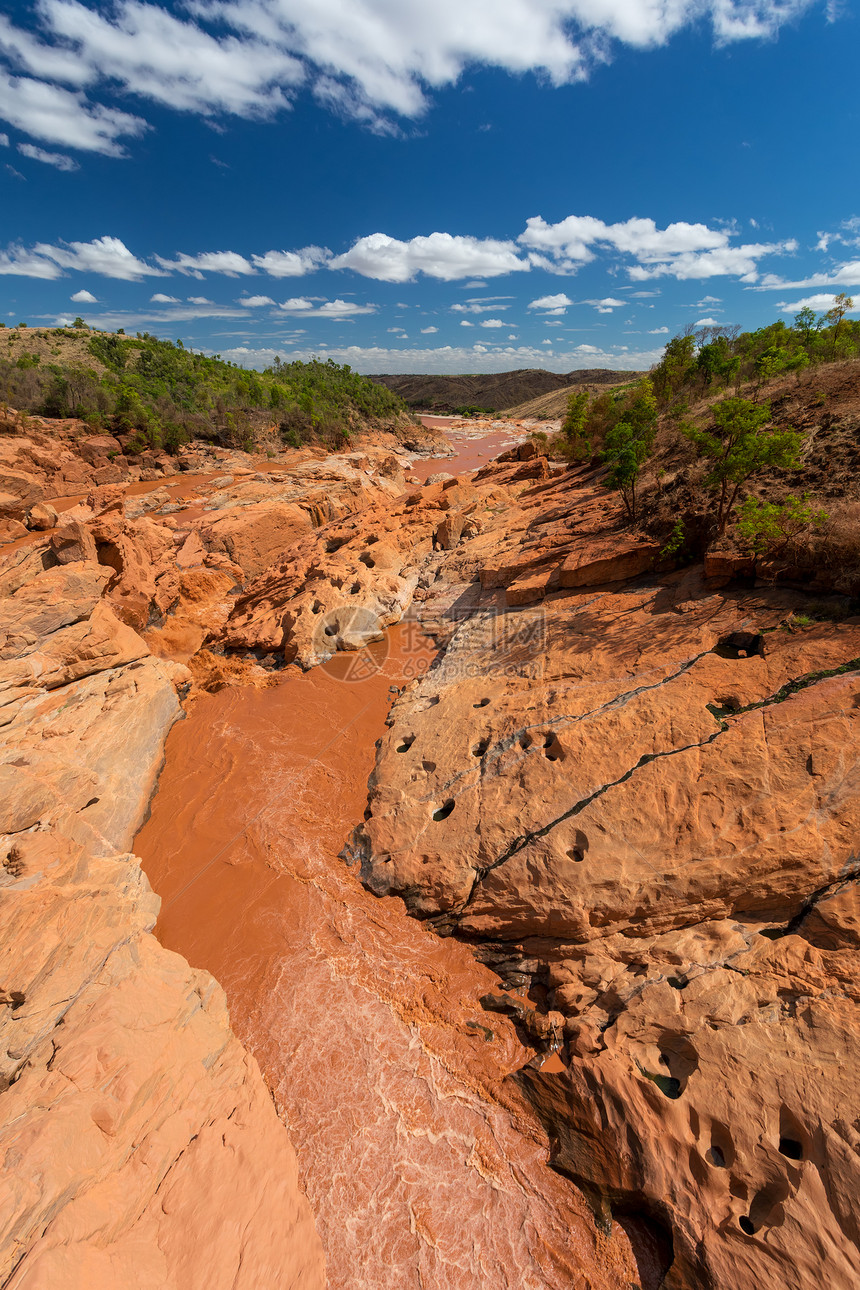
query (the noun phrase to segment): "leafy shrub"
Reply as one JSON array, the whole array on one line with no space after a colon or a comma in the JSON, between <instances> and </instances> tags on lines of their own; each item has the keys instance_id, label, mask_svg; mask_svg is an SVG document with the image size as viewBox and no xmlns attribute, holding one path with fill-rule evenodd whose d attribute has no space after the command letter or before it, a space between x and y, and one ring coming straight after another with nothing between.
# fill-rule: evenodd
<instances>
[{"instance_id":1,"label":"leafy shrub","mask_svg":"<svg viewBox=\"0 0 860 1290\"><path fill-rule=\"evenodd\" d=\"M714 427L704 429L692 423L682 424L682 431L711 465L704 484L718 494L717 531L722 535L732 515L741 487L755 473L769 467L793 469L798 467L802 437L792 429L766 429L772 415L768 404L759 405L747 399L732 397L723 400L712 408Z\"/></svg>"},{"instance_id":2,"label":"leafy shrub","mask_svg":"<svg viewBox=\"0 0 860 1290\"><path fill-rule=\"evenodd\" d=\"M742 545L752 553L776 556L784 554L803 540L807 540L814 529L820 529L828 519L827 513L810 502L808 492L799 497L790 493L782 503L763 501L755 497L746 497L739 510L738 529Z\"/></svg>"},{"instance_id":3,"label":"leafy shrub","mask_svg":"<svg viewBox=\"0 0 860 1290\"><path fill-rule=\"evenodd\" d=\"M592 443L587 431L589 407L589 394L585 391L571 393L568 397L567 410L561 429L561 448L564 454L574 461L588 460L592 454Z\"/></svg>"}]
</instances>

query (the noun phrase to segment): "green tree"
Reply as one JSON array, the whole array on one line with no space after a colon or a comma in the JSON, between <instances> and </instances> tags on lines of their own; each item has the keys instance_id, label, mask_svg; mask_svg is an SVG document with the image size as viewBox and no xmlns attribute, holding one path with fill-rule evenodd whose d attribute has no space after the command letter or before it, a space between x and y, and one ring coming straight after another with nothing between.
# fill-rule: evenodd
<instances>
[{"instance_id":1,"label":"green tree","mask_svg":"<svg viewBox=\"0 0 860 1290\"><path fill-rule=\"evenodd\" d=\"M753 474L768 467L787 469L798 468L802 436L792 429L766 429L772 415L769 404L759 404L743 398L734 397L725 399L713 407L714 428L703 429L691 423L682 427L685 434L711 464L705 483L718 494L717 531L722 536L731 517L740 489Z\"/></svg>"},{"instance_id":2,"label":"green tree","mask_svg":"<svg viewBox=\"0 0 860 1290\"><path fill-rule=\"evenodd\" d=\"M696 361L696 367L702 375L705 388L714 383L721 385L727 385L735 374L740 360L733 357L729 338L722 335L700 348Z\"/></svg>"},{"instance_id":3,"label":"green tree","mask_svg":"<svg viewBox=\"0 0 860 1290\"><path fill-rule=\"evenodd\" d=\"M589 458L592 452L591 442L586 432L586 426L588 415L589 396L587 392L582 391L568 395L567 412L561 428L561 432L570 455L575 460L580 461Z\"/></svg>"},{"instance_id":4,"label":"green tree","mask_svg":"<svg viewBox=\"0 0 860 1290\"><path fill-rule=\"evenodd\" d=\"M762 385L786 369L790 361L790 355L784 347L773 345L761 353L755 361L757 376L756 395L757 397Z\"/></svg>"},{"instance_id":5,"label":"green tree","mask_svg":"<svg viewBox=\"0 0 860 1290\"><path fill-rule=\"evenodd\" d=\"M629 424L646 443L649 450L653 442L657 419L657 401L651 379L645 376L637 384L624 411L622 420Z\"/></svg>"},{"instance_id":6,"label":"green tree","mask_svg":"<svg viewBox=\"0 0 860 1290\"><path fill-rule=\"evenodd\" d=\"M815 327L816 321L815 311L808 306L804 306L795 316L794 321L794 326L797 331L803 333L802 340L805 347L809 344L812 333Z\"/></svg>"},{"instance_id":7,"label":"green tree","mask_svg":"<svg viewBox=\"0 0 860 1290\"><path fill-rule=\"evenodd\" d=\"M661 405L666 405L684 388L691 374L696 371L695 339L691 333L673 338L667 343L662 360L653 371L652 376L653 385Z\"/></svg>"},{"instance_id":8,"label":"green tree","mask_svg":"<svg viewBox=\"0 0 860 1290\"><path fill-rule=\"evenodd\" d=\"M854 306L854 300L843 292L836 296L832 307L825 315L828 322L834 327L833 342L833 351L835 354L839 332L846 312L853 310Z\"/></svg>"},{"instance_id":9,"label":"green tree","mask_svg":"<svg viewBox=\"0 0 860 1290\"><path fill-rule=\"evenodd\" d=\"M655 437L657 417L657 402L652 381L645 376L635 387L629 398L621 420L607 432L601 458L609 467L607 483L610 488L620 491L629 517L633 521L636 517L636 486L643 464L648 457Z\"/></svg>"},{"instance_id":10,"label":"green tree","mask_svg":"<svg viewBox=\"0 0 860 1290\"><path fill-rule=\"evenodd\" d=\"M636 486L643 465L649 453L649 444L629 422L621 421L609 431L601 457L608 466L607 486L621 494L629 519L634 522L636 516Z\"/></svg>"}]
</instances>

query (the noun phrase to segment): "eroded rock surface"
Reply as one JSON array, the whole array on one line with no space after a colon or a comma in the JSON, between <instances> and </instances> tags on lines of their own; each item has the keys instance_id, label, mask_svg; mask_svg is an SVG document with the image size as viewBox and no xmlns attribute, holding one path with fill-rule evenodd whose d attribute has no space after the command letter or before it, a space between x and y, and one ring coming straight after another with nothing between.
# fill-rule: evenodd
<instances>
[{"instance_id":1,"label":"eroded rock surface","mask_svg":"<svg viewBox=\"0 0 860 1290\"><path fill-rule=\"evenodd\" d=\"M111 593L117 567L84 558L108 541L95 525L79 525L15 549L0 566L0 1000L0 1279L5 1287L38 1290L46 1286L200 1290L324 1285L323 1257L309 1208L299 1188L294 1152L255 1062L231 1033L223 992L212 978L161 947L151 933L160 904L129 850L160 771L166 734L180 713L177 691L192 679L185 667L153 656L138 633L118 616L124 604ZM122 529L111 530L113 544L136 541Z\"/></svg>"},{"instance_id":2,"label":"eroded rock surface","mask_svg":"<svg viewBox=\"0 0 860 1290\"><path fill-rule=\"evenodd\" d=\"M597 483L573 474L533 484L503 528L467 543L429 591L422 609L449 642L443 660L396 699L372 778L369 817L355 831L351 852L374 893L401 895L414 914L465 940L507 979L508 991L488 995L487 1007L508 1012L552 1059L520 1075L555 1144L555 1164L586 1187L598 1212L633 1217L660 1253L667 1288L807 1288L821 1279L846 1290L860 1279L856 1211L860 1171L855 1101L860 1039L857 880L860 876L860 622L855 619L794 628L791 611L803 607L799 592L741 589L706 581L701 570L643 575L640 555L614 538L615 518ZM469 571L470 551L480 564L484 590L456 581Z\"/></svg>"}]
</instances>

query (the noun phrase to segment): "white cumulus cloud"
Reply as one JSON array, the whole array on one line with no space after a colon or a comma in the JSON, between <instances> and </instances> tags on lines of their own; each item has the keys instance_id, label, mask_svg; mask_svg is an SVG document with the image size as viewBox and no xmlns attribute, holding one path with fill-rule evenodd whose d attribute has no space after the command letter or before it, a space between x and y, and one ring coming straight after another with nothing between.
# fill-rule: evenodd
<instances>
[{"instance_id":1,"label":"white cumulus cloud","mask_svg":"<svg viewBox=\"0 0 860 1290\"><path fill-rule=\"evenodd\" d=\"M626 302L612 297L606 297L601 299L592 299L585 302L596 308L598 312L605 314L611 314L614 309L624 306Z\"/></svg>"},{"instance_id":2,"label":"white cumulus cloud","mask_svg":"<svg viewBox=\"0 0 860 1290\"><path fill-rule=\"evenodd\" d=\"M237 303L247 308L255 308L275 304L274 300L267 296L263 295L255 295L240 298Z\"/></svg>"},{"instance_id":3,"label":"white cumulus cloud","mask_svg":"<svg viewBox=\"0 0 860 1290\"><path fill-rule=\"evenodd\" d=\"M0 118L25 133L44 142L112 156L123 156L125 151L121 138L140 136L148 126L143 119L113 108L89 102L84 95L44 81L8 75L0 70Z\"/></svg>"},{"instance_id":4,"label":"white cumulus cloud","mask_svg":"<svg viewBox=\"0 0 860 1290\"><path fill-rule=\"evenodd\" d=\"M325 248L310 246L297 251L279 251L271 250L262 255L252 255L251 259L254 266L262 272L276 278L303 276L314 271L331 258L331 252Z\"/></svg>"},{"instance_id":5,"label":"white cumulus cloud","mask_svg":"<svg viewBox=\"0 0 860 1290\"><path fill-rule=\"evenodd\" d=\"M408 241L402 241L377 232L361 238L346 253L330 260L331 268L350 269L364 276L384 281L400 283L412 280L420 273L445 281L451 281L480 273L483 278L529 269L528 262L520 257L515 245L511 242L434 232L426 236L417 236Z\"/></svg>"},{"instance_id":6,"label":"white cumulus cloud","mask_svg":"<svg viewBox=\"0 0 860 1290\"><path fill-rule=\"evenodd\" d=\"M496 303L494 298L490 303L483 303L476 301L471 301L464 304L455 304L451 306L452 312L471 314L478 314L500 310L504 310L510 307L509 305Z\"/></svg>"},{"instance_id":7,"label":"white cumulus cloud","mask_svg":"<svg viewBox=\"0 0 860 1290\"><path fill-rule=\"evenodd\" d=\"M830 272L814 274L802 279L792 281L773 275L765 275L756 289L765 290L778 288L792 290L820 287L845 287L860 286L860 259L843 264Z\"/></svg>"},{"instance_id":8,"label":"white cumulus cloud","mask_svg":"<svg viewBox=\"0 0 860 1290\"><path fill-rule=\"evenodd\" d=\"M97 303L97 298L91 293L85 289L81 289L70 297L71 301L77 303L88 303L93 304Z\"/></svg>"},{"instance_id":9,"label":"white cumulus cloud","mask_svg":"<svg viewBox=\"0 0 860 1290\"><path fill-rule=\"evenodd\" d=\"M192 255L181 253L171 260L156 256L158 263L166 270L174 270L201 280L206 272L218 273L232 277L255 274L255 269L247 258L235 252L229 251L205 252Z\"/></svg>"},{"instance_id":10,"label":"white cumulus cloud","mask_svg":"<svg viewBox=\"0 0 860 1290\"><path fill-rule=\"evenodd\" d=\"M574 302L564 293L558 293L537 298L529 303L527 307L530 309L536 309L553 313L564 312L567 307L571 306Z\"/></svg>"},{"instance_id":11,"label":"white cumulus cloud","mask_svg":"<svg viewBox=\"0 0 860 1290\"><path fill-rule=\"evenodd\" d=\"M164 271L149 264L135 256L120 239L108 236L103 236L90 242L70 242L57 245L37 244L33 249L33 254L51 261L61 268L95 273L107 277L130 281L135 281L147 276L165 276Z\"/></svg>"},{"instance_id":12,"label":"white cumulus cloud","mask_svg":"<svg viewBox=\"0 0 860 1290\"><path fill-rule=\"evenodd\" d=\"M675 222L660 230L652 219L635 217L623 222L608 224L594 217L572 215L555 224L549 224L540 216L530 217L518 241L530 252L534 264L558 272L569 273L594 260L600 250L612 252L622 259L632 280L638 282L661 276L673 276L679 279L704 278L723 274L743 276L745 280L754 281L758 275L757 262L762 256L778 252L789 253L796 249L795 242L731 246L731 233L699 223Z\"/></svg>"},{"instance_id":13,"label":"white cumulus cloud","mask_svg":"<svg viewBox=\"0 0 860 1290\"><path fill-rule=\"evenodd\" d=\"M441 88L453 85L472 67L498 68L514 76L533 73L548 87L586 80L592 67L608 63L614 43L642 50L658 48L684 28L708 19L718 43L769 38L813 5L811 0L409 0L408 4L382 0L196 0L175 7L164 0L118 0L109 6L84 4L77 0L39 0L24 29L0 17L0 50L13 71L0 78L0 116L36 140L112 155L124 155L124 141L141 135L147 122L113 104L134 101L213 120L226 114L254 120L268 120L287 110L300 92L310 92L320 105L381 131L394 129L389 117L418 118Z\"/></svg>"},{"instance_id":14,"label":"white cumulus cloud","mask_svg":"<svg viewBox=\"0 0 860 1290\"><path fill-rule=\"evenodd\" d=\"M339 299L320 302L304 298L293 298L279 304L279 308L286 313L303 316L347 320L355 316L365 315L374 313L376 307L372 305L363 305Z\"/></svg>"}]
</instances>

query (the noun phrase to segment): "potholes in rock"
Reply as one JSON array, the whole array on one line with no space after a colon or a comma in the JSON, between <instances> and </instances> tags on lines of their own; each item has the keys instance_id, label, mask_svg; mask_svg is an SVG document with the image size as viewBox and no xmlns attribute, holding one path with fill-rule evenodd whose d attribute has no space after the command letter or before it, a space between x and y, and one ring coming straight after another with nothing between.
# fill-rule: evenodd
<instances>
[{"instance_id":1,"label":"potholes in rock","mask_svg":"<svg viewBox=\"0 0 860 1290\"><path fill-rule=\"evenodd\" d=\"M324 630L325 635L330 638L335 637L339 634L339 626L336 620L335 622L330 622L325 625Z\"/></svg>"},{"instance_id":2,"label":"potholes in rock","mask_svg":"<svg viewBox=\"0 0 860 1290\"><path fill-rule=\"evenodd\" d=\"M713 1168L730 1168L735 1161L735 1152L732 1138L727 1128L723 1125L716 1123L711 1126L710 1146L705 1153L705 1159Z\"/></svg>"},{"instance_id":3,"label":"potholes in rock","mask_svg":"<svg viewBox=\"0 0 860 1290\"><path fill-rule=\"evenodd\" d=\"M522 732L518 738L519 747L524 751L531 747L533 742L532 737L528 732Z\"/></svg>"},{"instance_id":4,"label":"potholes in rock","mask_svg":"<svg viewBox=\"0 0 860 1290\"><path fill-rule=\"evenodd\" d=\"M371 555L365 552L361 554L359 558L360 562L370 569L375 568L375 561Z\"/></svg>"},{"instance_id":5,"label":"potholes in rock","mask_svg":"<svg viewBox=\"0 0 860 1290\"><path fill-rule=\"evenodd\" d=\"M725 718L736 714L740 712L743 706L737 696L733 695L729 695L717 698L712 702L706 705L707 710L719 721Z\"/></svg>"},{"instance_id":6,"label":"potholes in rock","mask_svg":"<svg viewBox=\"0 0 860 1290\"><path fill-rule=\"evenodd\" d=\"M476 709L487 707L490 703L490 698L483 698L472 705Z\"/></svg>"},{"instance_id":7,"label":"potholes in rock","mask_svg":"<svg viewBox=\"0 0 860 1290\"><path fill-rule=\"evenodd\" d=\"M683 1090L680 1080L675 1077L665 1075L659 1072L655 1074L648 1072L644 1072L647 1076L656 1086L663 1095L669 1099L676 1100L681 1097Z\"/></svg>"},{"instance_id":8,"label":"potholes in rock","mask_svg":"<svg viewBox=\"0 0 860 1290\"><path fill-rule=\"evenodd\" d=\"M331 538L325 542L325 550L327 554L334 554L343 546L348 539L344 538Z\"/></svg>"},{"instance_id":9,"label":"potholes in rock","mask_svg":"<svg viewBox=\"0 0 860 1290\"><path fill-rule=\"evenodd\" d=\"M555 732L549 732L545 735L544 742L544 755L547 760L552 762L564 759L564 750Z\"/></svg>"},{"instance_id":10,"label":"potholes in rock","mask_svg":"<svg viewBox=\"0 0 860 1290\"><path fill-rule=\"evenodd\" d=\"M402 743L395 749L399 753L406 753L411 748L415 741L416 736L413 733L404 737Z\"/></svg>"},{"instance_id":11,"label":"potholes in rock","mask_svg":"<svg viewBox=\"0 0 860 1290\"><path fill-rule=\"evenodd\" d=\"M490 744L490 739L486 737L477 741L471 748L471 755L475 757L483 757L487 750Z\"/></svg>"},{"instance_id":12,"label":"potholes in rock","mask_svg":"<svg viewBox=\"0 0 860 1290\"><path fill-rule=\"evenodd\" d=\"M781 1155L788 1159L798 1161L803 1160L805 1155L804 1148L804 1141L806 1135L800 1123L793 1113L783 1106L780 1113L778 1149Z\"/></svg>"},{"instance_id":13,"label":"potholes in rock","mask_svg":"<svg viewBox=\"0 0 860 1290\"><path fill-rule=\"evenodd\" d=\"M778 1181L769 1184L755 1195L751 1203L748 1215L741 1215L738 1220L740 1228L748 1235L754 1235L764 1226L778 1226L784 1219L783 1203L789 1194L788 1184L784 1181Z\"/></svg>"},{"instance_id":14,"label":"potholes in rock","mask_svg":"<svg viewBox=\"0 0 860 1290\"><path fill-rule=\"evenodd\" d=\"M312 613L316 615L322 612L324 608L323 604L317 599L315 599L312 606Z\"/></svg>"},{"instance_id":15,"label":"potholes in rock","mask_svg":"<svg viewBox=\"0 0 860 1290\"><path fill-rule=\"evenodd\" d=\"M683 1035L673 1032L664 1032L657 1041L655 1062L655 1051L652 1047L648 1053L649 1064L663 1069L650 1069L640 1062L637 1063L642 1074L655 1085L664 1096L673 1100L680 1098L685 1090L690 1076L698 1069L698 1055L689 1040Z\"/></svg>"},{"instance_id":16,"label":"potholes in rock","mask_svg":"<svg viewBox=\"0 0 860 1290\"><path fill-rule=\"evenodd\" d=\"M732 659L741 659L750 658L761 655L763 651L764 636L760 633L741 631L735 631L722 636L712 652L723 658Z\"/></svg>"},{"instance_id":17,"label":"potholes in rock","mask_svg":"<svg viewBox=\"0 0 860 1290\"><path fill-rule=\"evenodd\" d=\"M453 811L455 806L454 798L448 800L432 812L432 819L437 822L443 821L449 817Z\"/></svg>"},{"instance_id":18,"label":"potholes in rock","mask_svg":"<svg viewBox=\"0 0 860 1290\"><path fill-rule=\"evenodd\" d=\"M566 851L567 858L575 862L580 863L584 861L588 848L588 839L585 833L578 829L574 835L573 844Z\"/></svg>"},{"instance_id":19,"label":"potholes in rock","mask_svg":"<svg viewBox=\"0 0 860 1290\"><path fill-rule=\"evenodd\" d=\"M351 586L349 592L350 595L355 595L360 593L362 588L360 582L356 581Z\"/></svg>"},{"instance_id":20,"label":"potholes in rock","mask_svg":"<svg viewBox=\"0 0 860 1290\"><path fill-rule=\"evenodd\" d=\"M782 926L780 927L763 928L759 929L759 934L768 940L775 941L784 938L788 933L787 927Z\"/></svg>"},{"instance_id":21,"label":"potholes in rock","mask_svg":"<svg viewBox=\"0 0 860 1290\"><path fill-rule=\"evenodd\" d=\"M795 1139L785 1137L781 1137L779 1141L778 1148L779 1152L788 1159L799 1160L803 1160L803 1150L802 1143Z\"/></svg>"}]
</instances>

